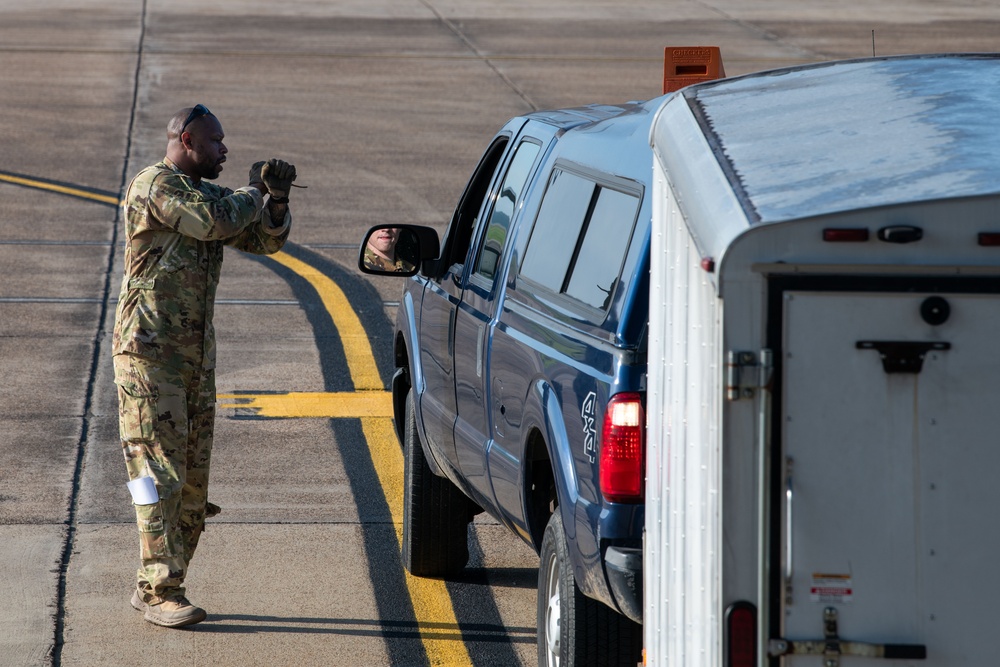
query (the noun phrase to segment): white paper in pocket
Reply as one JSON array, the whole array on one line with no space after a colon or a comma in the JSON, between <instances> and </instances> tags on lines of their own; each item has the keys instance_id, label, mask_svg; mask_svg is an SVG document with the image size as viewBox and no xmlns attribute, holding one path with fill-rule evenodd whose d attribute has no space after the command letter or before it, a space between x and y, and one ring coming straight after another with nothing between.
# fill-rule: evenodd
<instances>
[{"instance_id":1,"label":"white paper in pocket","mask_svg":"<svg viewBox=\"0 0 1000 667\"><path fill-rule=\"evenodd\" d=\"M148 505L157 503L159 499L158 494L153 479L148 476L143 476L130 481L127 485L135 504L140 505Z\"/></svg>"}]
</instances>

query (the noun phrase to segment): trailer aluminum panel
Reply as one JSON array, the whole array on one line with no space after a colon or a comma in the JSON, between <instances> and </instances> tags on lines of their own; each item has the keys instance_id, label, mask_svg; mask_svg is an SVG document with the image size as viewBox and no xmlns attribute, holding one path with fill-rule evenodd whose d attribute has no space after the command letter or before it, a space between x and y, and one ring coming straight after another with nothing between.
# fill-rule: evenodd
<instances>
[{"instance_id":1,"label":"trailer aluminum panel","mask_svg":"<svg viewBox=\"0 0 1000 667\"><path fill-rule=\"evenodd\" d=\"M927 56L860 61L807 67L764 76L755 76L694 90L689 98L712 131L712 137L742 193L747 214L752 220L769 222L900 203L995 193L1000 182L1000 138L992 112L1000 103L1000 59L994 56Z\"/></svg>"},{"instance_id":2,"label":"trailer aluminum panel","mask_svg":"<svg viewBox=\"0 0 1000 667\"><path fill-rule=\"evenodd\" d=\"M656 398L655 409L648 410L646 507L658 520L646 523L644 569L655 574L644 578L645 613L644 619L649 665L720 664L722 596L721 459L719 423L722 400L717 380L721 370L721 304L698 264L698 256L662 170L654 171L653 194L653 219L666 222L653 240L650 261L651 294L647 396ZM650 650L651 633L655 635L655 650ZM669 246L672 256L661 251Z\"/></svg>"}]
</instances>

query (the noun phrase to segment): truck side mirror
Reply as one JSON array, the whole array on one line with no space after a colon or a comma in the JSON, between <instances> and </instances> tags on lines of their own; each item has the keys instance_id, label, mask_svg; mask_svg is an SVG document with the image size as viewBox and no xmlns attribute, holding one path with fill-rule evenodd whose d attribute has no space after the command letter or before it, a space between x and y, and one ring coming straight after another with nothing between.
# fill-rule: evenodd
<instances>
[{"instance_id":1,"label":"truck side mirror","mask_svg":"<svg viewBox=\"0 0 1000 667\"><path fill-rule=\"evenodd\" d=\"M438 235L433 228L415 225L398 225L384 224L375 226L368 230L359 249L358 266L362 272L375 275L411 276L417 273L426 260L435 259L440 252Z\"/></svg>"}]
</instances>

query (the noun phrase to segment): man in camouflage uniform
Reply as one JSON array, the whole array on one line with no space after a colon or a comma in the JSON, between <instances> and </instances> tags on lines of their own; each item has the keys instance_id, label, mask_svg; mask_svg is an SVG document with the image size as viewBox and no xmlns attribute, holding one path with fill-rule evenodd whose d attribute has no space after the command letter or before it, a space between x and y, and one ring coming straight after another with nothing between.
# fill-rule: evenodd
<instances>
[{"instance_id":1,"label":"man in camouflage uniform","mask_svg":"<svg viewBox=\"0 0 1000 667\"><path fill-rule=\"evenodd\" d=\"M407 272L413 270L414 265L404 259L397 257L396 252L396 246L399 240L400 228L381 228L376 230L369 236L364 253L364 263L366 268L378 271Z\"/></svg>"},{"instance_id":2,"label":"man in camouflage uniform","mask_svg":"<svg viewBox=\"0 0 1000 667\"><path fill-rule=\"evenodd\" d=\"M173 628L201 622L207 614L186 599L183 582L203 529L207 508L207 491L215 412L215 340L212 318L225 245L258 255L278 252L288 237L291 222L287 195L295 176L295 167L277 159L257 163L250 169L250 184L235 191L207 182L218 177L227 155L221 123L206 107L200 105L177 112L167 125L167 157L140 172L129 185L123 206L126 229L123 280L118 303L113 338L114 367L120 407L120 436L130 481L147 475L154 481L159 500L151 504L135 504L140 537L141 565L131 603L151 623Z\"/></svg>"}]
</instances>

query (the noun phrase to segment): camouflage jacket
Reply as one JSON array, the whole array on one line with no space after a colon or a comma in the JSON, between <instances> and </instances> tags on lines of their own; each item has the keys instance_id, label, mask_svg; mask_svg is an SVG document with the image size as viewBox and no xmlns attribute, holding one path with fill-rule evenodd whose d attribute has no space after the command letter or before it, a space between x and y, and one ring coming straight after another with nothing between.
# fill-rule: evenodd
<instances>
[{"instance_id":1,"label":"camouflage jacket","mask_svg":"<svg viewBox=\"0 0 1000 667\"><path fill-rule=\"evenodd\" d=\"M247 187L234 191L203 180L197 184L166 159L141 171L130 183L123 205L125 232L124 274L117 307L113 341L113 354L131 353L183 370L215 368L214 304L225 244L253 254L270 254L280 250L287 238L292 218L288 214L280 227L273 227L259 190Z\"/></svg>"},{"instance_id":2,"label":"camouflage jacket","mask_svg":"<svg viewBox=\"0 0 1000 667\"><path fill-rule=\"evenodd\" d=\"M378 255L367 246L364 251L364 262L366 267L371 269L385 271L407 272L413 269L414 265L402 259L397 258L393 264L386 259Z\"/></svg>"}]
</instances>

